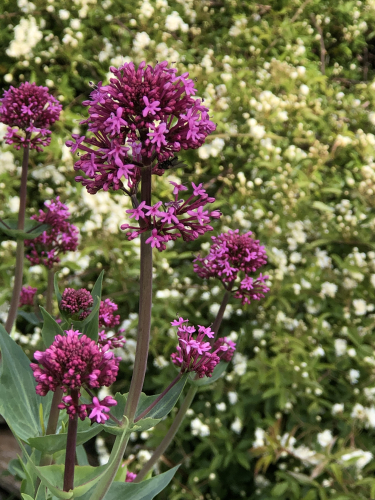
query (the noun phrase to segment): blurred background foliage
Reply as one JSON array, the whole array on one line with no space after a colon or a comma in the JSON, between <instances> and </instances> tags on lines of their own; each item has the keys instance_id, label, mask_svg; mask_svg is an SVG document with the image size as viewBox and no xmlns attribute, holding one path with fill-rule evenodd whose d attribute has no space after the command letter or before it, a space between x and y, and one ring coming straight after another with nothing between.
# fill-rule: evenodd
<instances>
[{"instance_id":1,"label":"blurred background foliage","mask_svg":"<svg viewBox=\"0 0 375 500\"><path fill-rule=\"evenodd\" d=\"M264 3L230 0L34 0L2 0L0 11L0 83L4 89L28 80L47 87L65 106L60 121L55 124L52 144L42 153L32 153L28 203L30 216L43 206L43 202L57 195L71 208L72 220L81 230L80 252L65 256L57 270L61 286L92 286L101 269L105 270L104 295L117 302L128 341L122 354L124 361L115 390L128 391L134 354L139 258L138 241L127 242L118 226L127 220L128 199L118 194L101 192L93 197L74 182L73 159L65 143L72 133L85 133L80 121L88 112L81 104L91 92L91 82L108 81L109 67L128 61L155 63L166 59L194 78L218 128L201 149L180 154L187 166L154 179L154 200L170 195L170 180L202 182L224 214L215 225L214 234L230 229L250 230L267 247L271 293L261 302L244 307L232 298L220 333L237 340L238 351L225 377L200 392L174 443L160 462L159 470L183 462L169 489L159 495L161 499L233 499L338 500L375 498L375 432L375 367L373 329L375 322L375 201L375 94L375 1L273 0ZM155 252L152 342L145 392L161 392L175 372L168 360L177 340L169 324L177 314L208 326L215 317L223 292L218 283L202 282L191 269L194 253L207 251L210 234L191 243L177 242L162 253ZM0 150L0 217L17 213L21 154L3 143ZM135 471L161 439L173 415L149 432L132 436L129 469ZM3 239L0 248L0 308L3 321L10 296L15 244ZM38 345L40 328L20 317L15 335L30 355ZM47 272L37 265L26 269L26 284L38 287L38 302L43 305ZM105 462L111 437L103 436L95 443L100 460Z\"/></svg>"}]
</instances>

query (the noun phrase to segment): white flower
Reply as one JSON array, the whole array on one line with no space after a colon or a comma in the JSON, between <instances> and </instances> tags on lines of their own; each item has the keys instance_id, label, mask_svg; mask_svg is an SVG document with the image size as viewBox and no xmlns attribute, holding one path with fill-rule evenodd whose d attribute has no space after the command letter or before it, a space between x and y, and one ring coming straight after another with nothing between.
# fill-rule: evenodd
<instances>
[{"instance_id":1,"label":"white flower","mask_svg":"<svg viewBox=\"0 0 375 500\"><path fill-rule=\"evenodd\" d=\"M336 294L338 288L336 284L328 282L323 282L322 285L320 295L323 297L328 296L333 298Z\"/></svg>"},{"instance_id":2,"label":"white flower","mask_svg":"<svg viewBox=\"0 0 375 500\"><path fill-rule=\"evenodd\" d=\"M364 389L364 394L367 400L371 402L375 401L375 387L367 387L365 388Z\"/></svg>"},{"instance_id":3,"label":"white flower","mask_svg":"<svg viewBox=\"0 0 375 500\"><path fill-rule=\"evenodd\" d=\"M216 407L218 411L225 411L226 409L227 408L225 403L223 402L216 404Z\"/></svg>"},{"instance_id":4,"label":"white flower","mask_svg":"<svg viewBox=\"0 0 375 500\"><path fill-rule=\"evenodd\" d=\"M32 50L43 37L43 33L39 30L34 17L30 16L29 18L21 18L20 23L14 27L15 38L11 42L9 47L6 51L7 55L11 57L18 58L22 56L29 57L32 55Z\"/></svg>"},{"instance_id":5,"label":"white flower","mask_svg":"<svg viewBox=\"0 0 375 500\"><path fill-rule=\"evenodd\" d=\"M366 427L375 428L375 408L373 407L369 407L371 408L365 408L366 420L367 420Z\"/></svg>"},{"instance_id":6,"label":"white flower","mask_svg":"<svg viewBox=\"0 0 375 500\"><path fill-rule=\"evenodd\" d=\"M151 18L154 12L154 8L153 7L150 3L149 0L144 0L140 6L140 17L147 18Z\"/></svg>"},{"instance_id":7,"label":"white flower","mask_svg":"<svg viewBox=\"0 0 375 500\"><path fill-rule=\"evenodd\" d=\"M151 454L148 450L140 450L137 455L137 458L141 464L145 463L150 459L152 455Z\"/></svg>"},{"instance_id":8,"label":"white flower","mask_svg":"<svg viewBox=\"0 0 375 500\"><path fill-rule=\"evenodd\" d=\"M327 447L333 440L332 432L331 431L327 429L327 430L317 434L317 440L321 447Z\"/></svg>"},{"instance_id":9,"label":"white flower","mask_svg":"<svg viewBox=\"0 0 375 500\"><path fill-rule=\"evenodd\" d=\"M255 433L255 440L252 445L253 448L257 448L265 446L265 432L264 430L260 428L256 428Z\"/></svg>"},{"instance_id":10,"label":"white flower","mask_svg":"<svg viewBox=\"0 0 375 500\"><path fill-rule=\"evenodd\" d=\"M333 405L331 411L332 415L335 415L343 413L344 409L344 404L337 403Z\"/></svg>"},{"instance_id":11,"label":"white flower","mask_svg":"<svg viewBox=\"0 0 375 500\"><path fill-rule=\"evenodd\" d=\"M177 11L173 11L172 14L171 14L166 17L165 24L166 29L170 31L176 31L180 29L183 32L187 32L189 28L188 24L185 23L182 19Z\"/></svg>"},{"instance_id":12,"label":"white flower","mask_svg":"<svg viewBox=\"0 0 375 500\"><path fill-rule=\"evenodd\" d=\"M300 91L302 95L308 95L309 93L309 87L307 85L303 84L300 87Z\"/></svg>"},{"instance_id":13,"label":"white flower","mask_svg":"<svg viewBox=\"0 0 375 500\"><path fill-rule=\"evenodd\" d=\"M371 284L374 288L375 286L375 274L371 274L370 279Z\"/></svg>"},{"instance_id":14,"label":"white flower","mask_svg":"<svg viewBox=\"0 0 375 500\"><path fill-rule=\"evenodd\" d=\"M351 138L346 136L342 136L341 134L338 134L336 138L335 145L345 147L352 143L352 139Z\"/></svg>"},{"instance_id":15,"label":"white flower","mask_svg":"<svg viewBox=\"0 0 375 500\"><path fill-rule=\"evenodd\" d=\"M165 356L160 355L156 357L153 362L154 366L161 369L169 365L169 362L163 357Z\"/></svg>"},{"instance_id":16,"label":"white flower","mask_svg":"<svg viewBox=\"0 0 375 500\"><path fill-rule=\"evenodd\" d=\"M242 354L238 352L236 352L233 357L232 361L234 366L234 371L237 375L241 376L245 374L246 373L247 365L247 357Z\"/></svg>"},{"instance_id":17,"label":"white flower","mask_svg":"<svg viewBox=\"0 0 375 500\"><path fill-rule=\"evenodd\" d=\"M353 385L358 383L358 380L360 376L360 372L358 370L352 369L349 372L349 379L351 384L353 384Z\"/></svg>"},{"instance_id":18,"label":"white flower","mask_svg":"<svg viewBox=\"0 0 375 500\"><path fill-rule=\"evenodd\" d=\"M367 310L367 304L365 300L363 299L357 299L353 300L353 305L355 310L355 314L359 316L362 315L366 314Z\"/></svg>"},{"instance_id":19,"label":"white flower","mask_svg":"<svg viewBox=\"0 0 375 500\"><path fill-rule=\"evenodd\" d=\"M238 400L238 394L236 392L230 391L229 391L227 395L230 403L232 405L236 404Z\"/></svg>"},{"instance_id":20,"label":"white flower","mask_svg":"<svg viewBox=\"0 0 375 500\"><path fill-rule=\"evenodd\" d=\"M208 426L205 424L203 424L199 418L196 418L191 421L190 426L191 424L191 431L194 436L196 436L205 437L210 435L210 431Z\"/></svg>"},{"instance_id":21,"label":"white flower","mask_svg":"<svg viewBox=\"0 0 375 500\"><path fill-rule=\"evenodd\" d=\"M254 339L258 340L264 337L265 331L262 329L254 329L252 333Z\"/></svg>"},{"instance_id":22,"label":"white flower","mask_svg":"<svg viewBox=\"0 0 375 500\"><path fill-rule=\"evenodd\" d=\"M301 280L301 286L306 289L311 289L311 283L307 281L303 278Z\"/></svg>"},{"instance_id":23,"label":"white flower","mask_svg":"<svg viewBox=\"0 0 375 500\"><path fill-rule=\"evenodd\" d=\"M365 420L366 418L366 413L365 409L362 404L356 403L353 408L351 413L351 417L354 418L356 418L360 420Z\"/></svg>"},{"instance_id":24,"label":"white flower","mask_svg":"<svg viewBox=\"0 0 375 500\"><path fill-rule=\"evenodd\" d=\"M140 53L150 44L151 40L149 36L146 32L142 31L144 32L138 32L135 37L133 41L133 49L136 53Z\"/></svg>"},{"instance_id":25,"label":"white flower","mask_svg":"<svg viewBox=\"0 0 375 500\"><path fill-rule=\"evenodd\" d=\"M341 461L346 462L355 458L355 465L357 469L362 469L372 460L373 456L371 452L367 452L359 449L343 455L342 454Z\"/></svg>"},{"instance_id":26,"label":"white flower","mask_svg":"<svg viewBox=\"0 0 375 500\"><path fill-rule=\"evenodd\" d=\"M242 430L243 426L242 422L237 416L234 421L232 423L230 427L235 433L240 434Z\"/></svg>"},{"instance_id":27,"label":"white flower","mask_svg":"<svg viewBox=\"0 0 375 500\"><path fill-rule=\"evenodd\" d=\"M329 268L332 266L332 262L330 257L328 257L327 252L327 251L317 248L315 252L315 254L317 258L317 263L319 267L324 268Z\"/></svg>"},{"instance_id":28,"label":"white flower","mask_svg":"<svg viewBox=\"0 0 375 500\"><path fill-rule=\"evenodd\" d=\"M64 9L60 9L59 11L59 15L60 19L65 20L69 19L70 15L70 12L68 10Z\"/></svg>"},{"instance_id":29,"label":"white flower","mask_svg":"<svg viewBox=\"0 0 375 500\"><path fill-rule=\"evenodd\" d=\"M336 356L341 356L345 354L347 350L347 341L344 339L343 339L337 338L339 339L335 339L334 344Z\"/></svg>"},{"instance_id":30,"label":"white flower","mask_svg":"<svg viewBox=\"0 0 375 500\"><path fill-rule=\"evenodd\" d=\"M320 356L321 357L325 355L325 352L323 348L319 345L315 350L310 353L310 355L316 357Z\"/></svg>"}]
</instances>

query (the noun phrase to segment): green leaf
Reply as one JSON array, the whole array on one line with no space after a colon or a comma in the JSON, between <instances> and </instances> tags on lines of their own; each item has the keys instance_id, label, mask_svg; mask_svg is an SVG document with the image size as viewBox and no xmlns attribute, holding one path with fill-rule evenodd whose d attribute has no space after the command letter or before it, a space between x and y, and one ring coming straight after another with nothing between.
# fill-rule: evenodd
<instances>
[{"instance_id":1,"label":"green leaf","mask_svg":"<svg viewBox=\"0 0 375 500\"><path fill-rule=\"evenodd\" d=\"M52 454L58 451L66 449L67 433L52 435L48 435L29 439L29 444L33 447L48 454ZM78 446L86 442L90 439L98 434L103 428L101 425L94 425L87 430L83 431L77 433L77 446Z\"/></svg>"},{"instance_id":2,"label":"green leaf","mask_svg":"<svg viewBox=\"0 0 375 500\"><path fill-rule=\"evenodd\" d=\"M23 500L34 500L33 497L30 496L30 495L23 493L21 493Z\"/></svg>"},{"instance_id":3,"label":"green leaf","mask_svg":"<svg viewBox=\"0 0 375 500\"><path fill-rule=\"evenodd\" d=\"M54 278L54 289L55 293L58 303L58 304L60 308L60 304L62 297L61 293L59 289L57 277L57 273L55 273Z\"/></svg>"},{"instance_id":4,"label":"green leaf","mask_svg":"<svg viewBox=\"0 0 375 500\"><path fill-rule=\"evenodd\" d=\"M81 332L93 340L97 341L98 337L98 331L99 327L96 327L96 319L98 319L98 314L100 307L100 298L97 297L94 303L93 308L90 313L85 319L81 321L77 321L73 320L70 321L73 327Z\"/></svg>"},{"instance_id":5,"label":"green leaf","mask_svg":"<svg viewBox=\"0 0 375 500\"><path fill-rule=\"evenodd\" d=\"M320 201L314 201L312 204L313 207L321 211L326 212L333 212L334 210L334 208L330 206L329 206L324 203Z\"/></svg>"},{"instance_id":6,"label":"green leaf","mask_svg":"<svg viewBox=\"0 0 375 500\"><path fill-rule=\"evenodd\" d=\"M17 436L24 441L28 443L29 438L39 436L42 432L39 415L39 409L41 403L43 407L44 420L46 420L49 410L52 398L52 394L42 397L36 394L35 390L36 384L30 364L30 361L19 345L9 336L4 327L0 325L0 348L2 353L2 357L0 381L0 413Z\"/></svg>"},{"instance_id":7,"label":"green leaf","mask_svg":"<svg viewBox=\"0 0 375 500\"><path fill-rule=\"evenodd\" d=\"M40 305L40 309L44 320L42 331L42 336L44 343L47 348L52 344L54 340L56 335L65 335L62 329L59 325L49 313Z\"/></svg>"},{"instance_id":8,"label":"green leaf","mask_svg":"<svg viewBox=\"0 0 375 500\"><path fill-rule=\"evenodd\" d=\"M34 239L45 231L50 227L48 224L44 224L40 225L31 219L25 221L25 226L24 230L17 230L18 220L14 219L4 219L0 221L0 233L3 233L13 239L28 240Z\"/></svg>"},{"instance_id":9,"label":"green leaf","mask_svg":"<svg viewBox=\"0 0 375 500\"><path fill-rule=\"evenodd\" d=\"M132 500L151 500L168 486L179 466L177 466L164 473L139 483L126 483L114 482L105 496L105 500L123 500L127 499Z\"/></svg>"},{"instance_id":10,"label":"green leaf","mask_svg":"<svg viewBox=\"0 0 375 500\"><path fill-rule=\"evenodd\" d=\"M212 377L204 377L200 379L194 380L195 374L192 374L189 378L189 383L198 387L208 385L214 382L220 378L225 371L229 363L227 362L222 361L214 368L213 372Z\"/></svg>"},{"instance_id":11,"label":"green leaf","mask_svg":"<svg viewBox=\"0 0 375 500\"><path fill-rule=\"evenodd\" d=\"M271 495L275 497L279 497L283 495L287 490L289 485L288 486L288 482L282 482L277 484L272 488Z\"/></svg>"},{"instance_id":12,"label":"green leaf","mask_svg":"<svg viewBox=\"0 0 375 500\"><path fill-rule=\"evenodd\" d=\"M22 317L31 324L33 325L37 325L41 323L41 319L34 313L29 313L19 309L17 312L17 315Z\"/></svg>"},{"instance_id":13,"label":"green leaf","mask_svg":"<svg viewBox=\"0 0 375 500\"><path fill-rule=\"evenodd\" d=\"M84 466L82 465L89 465L87 454L83 445L82 444L78 446L77 445L76 452L77 459L78 465Z\"/></svg>"},{"instance_id":14,"label":"green leaf","mask_svg":"<svg viewBox=\"0 0 375 500\"><path fill-rule=\"evenodd\" d=\"M135 423L130 426L130 431L133 432L141 432L149 429L157 425L161 420L161 419L148 418L144 418Z\"/></svg>"},{"instance_id":15,"label":"green leaf","mask_svg":"<svg viewBox=\"0 0 375 500\"><path fill-rule=\"evenodd\" d=\"M99 276L91 292L91 295L94 301L93 311L98 303L98 309L91 320L85 325L83 333L93 340L98 341L99 319L99 309L101 301L102 287L103 278L104 274L104 271L102 271Z\"/></svg>"}]
</instances>

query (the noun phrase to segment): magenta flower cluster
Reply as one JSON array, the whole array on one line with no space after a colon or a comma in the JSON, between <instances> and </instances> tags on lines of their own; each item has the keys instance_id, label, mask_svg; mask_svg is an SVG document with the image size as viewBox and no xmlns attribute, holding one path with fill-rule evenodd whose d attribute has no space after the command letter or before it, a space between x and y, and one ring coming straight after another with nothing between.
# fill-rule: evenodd
<instances>
[{"instance_id":1,"label":"magenta flower cluster","mask_svg":"<svg viewBox=\"0 0 375 500\"><path fill-rule=\"evenodd\" d=\"M216 129L216 125L209 119L208 108L202 105L201 99L194 98L197 91L194 86L194 81L188 78L188 73L176 75L177 69L168 67L168 63L164 61L153 67L142 62L136 70L134 63L126 63L118 69L110 67L114 76L105 87L100 82L84 105L88 106L89 118L80 123L87 124L92 137L73 135L74 141L66 142L74 154L78 149L84 153L74 166L75 170L82 170L87 177L78 176L76 180L86 186L89 193L94 194L99 190L116 190L124 188L123 179L126 179L131 194L135 194L139 178L139 167L153 164L153 174L162 175L165 169L165 162L182 149L195 149L202 146L207 135Z\"/></svg>"},{"instance_id":2,"label":"magenta flower cluster","mask_svg":"<svg viewBox=\"0 0 375 500\"><path fill-rule=\"evenodd\" d=\"M73 390L79 390L83 387L90 388L99 388L103 386L109 386L116 380L120 358L116 356L109 350L109 346L102 347L86 336L81 334L78 330L67 330L65 335L57 335L51 346L44 351L36 351L34 356L39 364L34 363L30 364L37 382L36 393L44 397L50 391L55 392L57 388L61 388L65 392ZM61 408L65 408L71 417L78 413L79 417L83 419L87 416L87 411L91 405L75 405L70 395L66 395L63 400Z\"/></svg>"},{"instance_id":3,"label":"magenta flower cluster","mask_svg":"<svg viewBox=\"0 0 375 500\"><path fill-rule=\"evenodd\" d=\"M61 298L60 307L61 311L68 313L72 316L82 310L86 310L93 306L93 299L89 291L83 288L78 290L71 288L66 288L63 293Z\"/></svg>"},{"instance_id":4,"label":"magenta flower cluster","mask_svg":"<svg viewBox=\"0 0 375 500\"><path fill-rule=\"evenodd\" d=\"M170 182L174 187L174 201L166 202L164 210L161 210L162 202L160 201L151 206L146 205L143 200L137 208L127 210L131 217L140 222L138 227L127 224L121 226L122 230L131 229L126 235L130 241L146 231L151 231L151 235L145 242L161 251L166 249L166 243L171 240L175 240L180 236L186 241L191 241L208 231L214 230L210 224L211 219L219 218L222 214L217 210L210 211L204 209L205 205L215 202L215 198L209 197L202 185L203 184L196 185L192 182L193 193L186 201L179 198L180 191L186 191L188 188L181 184Z\"/></svg>"},{"instance_id":5,"label":"magenta flower cluster","mask_svg":"<svg viewBox=\"0 0 375 500\"><path fill-rule=\"evenodd\" d=\"M76 251L78 244L78 236L79 232L77 227L68 222L70 214L67 206L60 201L59 196L55 199L45 203L47 210L40 210L38 215L30 217L41 224L49 224L51 227L40 235L32 240L25 240L25 244L27 252L26 257L33 265L42 264L51 270L54 264L60 262L59 254L69 251Z\"/></svg>"},{"instance_id":6,"label":"magenta flower cluster","mask_svg":"<svg viewBox=\"0 0 375 500\"><path fill-rule=\"evenodd\" d=\"M176 353L172 353L171 358L173 363L177 366L181 367L181 373L190 372L195 372L202 379L204 376L211 377L215 367L223 358L223 354L230 350L235 350L235 344L226 342L215 343L214 348L206 338L213 339L215 335L211 328L198 325L198 333L196 337L192 337L196 331L196 327L185 325L189 320L181 318L170 323L173 326L177 326L177 333L179 340Z\"/></svg>"},{"instance_id":7,"label":"magenta flower cluster","mask_svg":"<svg viewBox=\"0 0 375 500\"><path fill-rule=\"evenodd\" d=\"M60 103L52 96L49 93L47 87L38 86L34 83L24 82L17 88L11 86L8 91L4 92L0 108L0 122L9 125L5 138L7 144L15 144L16 150L29 145L31 149L42 151L44 146L49 145L51 138L51 131L49 128L59 117L62 107Z\"/></svg>"},{"instance_id":8,"label":"magenta flower cluster","mask_svg":"<svg viewBox=\"0 0 375 500\"><path fill-rule=\"evenodd\" d=\"M217 278L223 282L225 287L233 291L235 297L242 299L242 304L249 303L253 300L260 300L269 290L264 281L269 278L261 273L256 279L248 276L267 263L267 258L265 247L260 245L259 240L254 240L251 236L251 231L241 235L238 229L233 231L229 229L228 233L223 233L216 237L212 237L213 242L206 258L198 255L194 262L194 271L202 278ZM241 280L236 291L232 288L235 281L239 277L240 273L246 275Z\"/></svg>"},{"instance_id":9,"label":"magenta flower cluster","mask_svg":"<svg viewBox=\"0 0 375 500\"><path fill-rule=\"evenodd\" d=\"M37 288L36 288L29 286L23 286L21 290L19 301L19 307L26 306L32 306L34 303L34 298L37 291Z\"/></svg>"}]
</instances>

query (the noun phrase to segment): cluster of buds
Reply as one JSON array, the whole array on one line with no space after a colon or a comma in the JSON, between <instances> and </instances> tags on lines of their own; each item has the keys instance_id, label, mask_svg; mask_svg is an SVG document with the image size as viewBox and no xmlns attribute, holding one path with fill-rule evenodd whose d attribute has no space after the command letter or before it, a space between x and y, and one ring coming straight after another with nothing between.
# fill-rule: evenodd
<instances>
[{"instance_id":1,"label":"cluster of buds","mask_svg":"<svg viewBox=\"0 0 375 500\"><path fill-rule=\"evenodd\" d=\"M241 235L238 229L234 231L231 230L216 237L210 237L213 241L207 256L205 257L198 255L194 262L194 271L202 278L217 278L223 283L225 287L233 292L235 297L242 299L242 304L249 303L253 300L261 300L269 290L265 283L268 277L261 274L255 279L249 275L267 263L267 258L265 247L260 245L259 240L254 240L251 236L251 231ZM233 288L234 283L237 279L241 279L238 287L235 291ZM240 273L246 277L240 278Z\"/></svg>"},{"instance_id":2,"label":"cluster of buds","mask_svg":"<svg viewBox=\"0 0 375 500\"><path fill-rule=\"evenodd\" d=\"M40 235L32 240L25 240L25 245L28 252L25 257L34 265L42 264L51 270L54 264L60 262L59 254L63 254L69 251L75 251L78 246L78 236L79 232L77 227L68 222L70 214L67 206L60 201L59 196L55 199L45 203L47 210L40 210L38 215L35 215L30 218L42 224L49 224L51 227Z\"/></svg>"},{"instance_id":3,"label":"cluster of buds","mask_svg":"<svg viewBox=\"0 0 375 500\"><path fill-rule=\"evenodd\" d=\"M72 316L77 315L80 320L84 319L91 313L93 304L93 299L89 291L83 288L77 290L70 288L66 288L63 292L60 304L60 310ZM119 309L117 305L109 299L105 299L104 301L101 301L99 309L99 328L113 328L119 325L121 316L114 313ZM102 347L107 346L111 349L122 347L126 342L125 338L120 334L125 331L121 328L116 335L111 336L103 330L99 332L99 338L98 342Z\"/></svg>"},{"instance_id":4,"label":"cluster of buds","mask_svg":"<svg viewBox=\"0 0 375 500\"><path fill-rule=\"evenodd\" d=\"M154 163L152 173L162 175L167 167L167 163L181 149L195 149L202 146L208 134L215 130L216 126L209 118L208 109L203 105L201 100L193 97L197 91L194 86L194 81L188 78L188 73L177 76L177 69L168 67L168 63L164 61L153 67L142 61L137 70L133 63L126 63L119 68L109 68L114 76L105 87L100 82L84 105L88 106L89 118L83 121L92 133L92 137L73 135L73 141L66 142L73 154L78 150L84 152L75 165L75 170L82 170L87 177L78 176L76 180L86 186L89 193L94 194L100 189L111 190L123 189L130 195L136 193L140 175L140 167ZM124 185L123 179L127 180L127 190Z\"/></svg>"},{"instance_id":5,"label":"cluster of buds","mask_svg":"<svg viewBox=\"0 0 375 500\"><path fill-rule=\"evenodd\" d=\"M103 347L81 333L77 330L67 330L64 335L57 335L51 346L44 351L36 351L34 355L39 364L34 363L30 364L37 382L36 393L44 397L49 391L55 392L59 387L65 392L78 391L82 388L90 389L105 386L110 386L116 379L118 371L120 358L114 356L107 345ZM69 394L64 397L60 407L66 409L70 418L77 414L82 420L88 416L99 422L99 418L106 420L108 416L104 407L108 408L118 403L109 396L101 401L96 399L89 405L75 403L73 397ZM88 415L90 408L92 412Z\"/></svg>"},{"instance_id":6,"label":"cluster of buds","mask_svg":"<svg viewBox=\"0 0 375 500\"><path fill-rule=\"evenodd\" d=\"M32 149L39 151L43 150L42 146L49 145L51 138L51 131L49 128L59 117L62 107L60 103L52 96L49 93L47 87L38 86L34 83L24 82L18 88L10 87L9 90L4 92L1 102L0 113L0 122L9 125L5 138L7 144L14 144L17 149L28 146Z\"/></svg>"},{"instance_id":7,"label":"cluster of buds","mask_svg":"<svg viewBox=\"0 0 375 500\"><path fill-rule=\"evenodd\" d=\"M132 230L127 233L128 240L132 240L144 232L151 231L151 235L145 242L161 251L166 249L166 242L182 237L186 241L191 241L208 231L214 230L209 224L212 218L219 218L222 214L217 210L210 211L203 208L206 204L215 202L215 198L209 197L202 185L203 184L196 185L192 182L193 193L187 200L179 199L179 195L180 191L186 191L188 188L181 184L170 182L174 187L174 201L165 203L165 211L161 210L162 202L160 201L151 206L146 205L144 201L139 204L137 208L127 210L131 217L140 222L140 226L132 226L128 224L123 224L120 228L124 230L128 229Z\"/></svg>"},{"instance_id":8,"label":"cluster of buds","mask_svg":"<svg viewBox=\"0 0 375 500\"><path fill-rule=\"evenodd\" d=\"M223 359L226 352L230 349L231 353L225 359L231 359L235 350L235 343L226 340L217 342L212 347L211 342L205 340L206 338L213 339L215 334L210 327L206 328L198 324L198 334L194 339L193 335L197 329L193 326L184 325L189 321L181 318L170 323L173 326L177 326L177 334L179 339L179 343L176 348L177 352L171 355L172 362L177 366L181 367L181 373L194 372L202 379L204 376L211 377L215 366Z\"/></svg>"},{"instance_id":9,"label":"cluster of buds","mask_svg":"<svg viewBox=\"0 0 375 500\"><path fill-rule=\"evenodd\" d=\"M19 301L19 307L28 306L32 306L34 303L34 298L37 291L37 288L36 288L29 286L23 286L21 290Z\"/></svg>"}]
</instances>

